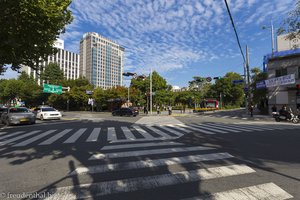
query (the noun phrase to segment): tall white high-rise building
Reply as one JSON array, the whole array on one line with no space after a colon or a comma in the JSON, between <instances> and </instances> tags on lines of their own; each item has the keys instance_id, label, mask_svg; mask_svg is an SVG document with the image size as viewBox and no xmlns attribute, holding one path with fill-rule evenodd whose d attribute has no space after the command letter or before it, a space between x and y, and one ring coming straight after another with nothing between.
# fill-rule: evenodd
<instances>
[{"instance_id":1,"label":"tall white high-rise building","mask_svg":"<svg viewBox=\"0 0 300 200\"><path fill-rule=\"evenodd\" d=\"M57 63L60 67L61 70L63 70L64 76L65 78L70 79L76 79L80 77L80 72L79 68L80 58L79 54L65 50L64 49L64 41L58 38L54 44L54 47L57 48L58 52L54 55L52 55L48 56L47 60L40 63L43 69L50 63ZM36 73L36 70L34 70L27 66L23 66L21 71L25 71L28 74L32 76L40 82L38 75L38 73Z\"/></svg>"},{"instance_id":2,"label":"tall white high-rise building","mask_svg":"<svg viewBox=\"0 0 300 200\"><path fill-rule=\"evenodd\" d=\"M116 86L121 86L123 77L122 76L123 71L123 67L124 48L119 45L113 41L93 32L89 32L84 35L80 42L80 74L84 77L88 79L95 87L100 87L105 89L110 88Z\"/></svg>"}]
</instances>

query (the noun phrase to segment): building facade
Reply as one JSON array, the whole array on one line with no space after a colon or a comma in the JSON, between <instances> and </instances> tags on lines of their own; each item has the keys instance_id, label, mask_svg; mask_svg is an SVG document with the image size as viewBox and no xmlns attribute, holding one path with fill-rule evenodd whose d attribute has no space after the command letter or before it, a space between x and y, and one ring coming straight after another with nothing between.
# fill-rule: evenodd
<instances>
[{"instance_id":1,"label":"building facade","mask_svg":"<svg viewBox=\"0 0 300 200\"><path fill-rule=\"evenodd\" d=\"M88 79L95 87L100 87L105 89L110 88L116 86L121 86L123 81L122 73L123 73L124 64L123 60L124 56L124 48L119 45L113 41L93 32L85 33L80 43L80 74L84 77Z\"/></svg>"},{"instance_id":2,"label":"building facade","mask_svg":"<svg viewBox=\"0 0 300 200\"><path fill-rule=\"evenodd\" d=\"M290 108L294 111L298 108L300 108L300 49L298 45L298 41L296 40L291 41L286 39L286 35L282 35L277 37L277 51L272 54L265 56L265 64L267 64L267 68L268 78L265 82L268 89L268 99L269 111L271 108L274 104L279 110L284 104L289 108Z\"/></svg>"},{"instance_id":3,"label":"building facade","mask_svg":"<svg viewBox=\"0 0 300 200\"><path fill-rule=\"evenodd\" d=\"M44 68L50 63L57 63L63 72L66 79L76 79L80 77L80 72L79 68L80 58L79 54L65 50L64 49L64 41L59 39L55 42L54 46L59 51L54 55L49 55L46 61L42 61L40 64L41 67ZM28 74L32 76L39 81L38 82L39 84L41 80L40 80L38 75L40 72L38 73L34 70L27 66L23 66L21 71L25 71Z\"/></svg>"}]
</instances>

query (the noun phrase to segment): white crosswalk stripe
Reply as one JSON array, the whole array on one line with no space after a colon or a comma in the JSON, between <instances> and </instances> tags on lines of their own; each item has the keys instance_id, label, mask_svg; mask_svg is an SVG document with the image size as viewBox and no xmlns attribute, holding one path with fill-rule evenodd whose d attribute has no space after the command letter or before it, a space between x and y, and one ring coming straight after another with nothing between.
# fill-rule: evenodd
<instances>
[{"instance_id":1,"label":"white crosswalk stripe","mask_svg":"<svg viewBox=\"0 0 300 200\"><path fill-rule=\"evenodd\" d=\"M121 138L117 138L116 127L100 128L102 127L90 128L86 128L58 130L54 132L50 130L36 136L33 135L41 131L32 131L27 133L24 131L19 131L10 133L8 132L0 136L0 145L5 145L13 143L14 147L28 146L36 141L45 139L37 145L45 145L58 144L57 140L62 144L77 144L77 141L83 142L108 142L117 144L118 143L129 143L153 141L173 140L183 136L187 133L194 131L198 133L214 135L212 134L242 133L246 132L251 133L262 132L271 130L292 129L300 128L300 126L276 125L270 125L247 123L236 123L232 124L220 123L216 123L208 122L210 123L190 124L170 124L155 126L146 125L121 126L119 130L123 131L117 134L125 135ZM100 131L107 136L106 141L102 140L106 137L100 140ZM59 140L67 135L69 136L63 143ZM84 133L88 134L88 137L82 137ZM49 138L45 137L51 134L54 134ZM31 137L33 138L22 139L27 137ZM74 130L76 132L71 134Z\"/></svg>"},{"instance_id":2,"label":"white crosswalk stripe","mask_svg":"<svg viewBox=\"0 0 300 200\"><path fill-rule=\"evenodd\" d=\"M18 131L13 133L5 135L4 134L1 138L0 136L0 140L2 140L9 137L12 137L19 134L24 133L24 131ZM5 131L4 133L6 133Z\"/></svg>"},{"instance_id":3,"label":"white crosswalk stripe","mask_svg":"<svg viewBox=\"0 0 300 200\"><path fill-rule=\"evenodd\" d=\"M113 127L108 127L107 130L107 140L110 141L117 141L117 136L115 130L115 128Z\"/></svg>"},{"instance_id":4,"label":"white crosswalk stripe","mask_svg":"<svg viewBox=\"0 0 300 200\"><path fill-rule=\"evenodd\" d=\"M79 138L87 129L88 128L82 128L80 129L65 141L63 142L66 143L72 143L76 142Z\"/></svg>"},{"instance_id":5,"label":"white crosswalk stripe","mask_svg":"<svg viewBox=\"0 0 300 200\"><path fill-rule=\"evenodd\" d=\"M81 184L80 186L68 187L62 187L56 189L56 193L50 196L47 200L67 199L65 197L66 194L69 200L74 199L80 199L85 197L80 195L82 195L91 193L95 196L101 196L114 194L128 192L132 192L140 190L141 188L146 189L154 189L159 187L176 185L190 182L194 181L207 180L226 177L231 176L235 176L239 175L244 174L254 173L255 171L249 167L244 165L232 165L230 166L216 167L212 168L187 171L176 172L168 174L157 175L144 177L140 177L118 180L108 181L89 184Z\"/></svg>"},{"instance_id":6,"label":"white crosswalk stripe","mask_svg":"<svg viewBox=\"0 0 300 200\"><path fill-rule=\"evenodd\" d=\"M45 141L39 144L40 145L47 145L51 144L59 139L71 131L73 130L71 129L66 129L64 130L48 139Z\"/></svg>"},{"instance_id":7,"label":"white crosswalk stripe","mask_svg":"<svg viewBox=\"0 0 300 200\"><path fill-rule=\"evenodd\" d=\"M173 139L177 137L175 137L170 135L161 131L162 130L158 130L158 129L151 126L146 126L147 128L161 136L162 136L161 139Z\"/></svg>"},{"instance_id":8,"label":"white crosswalk stripe","mask_svg":"<svg viewBox=\"0 0 300 200\"><path fill-rule=\"evenodd\" d=\"M48 131L47 131L41 134L39 134L36 136L22 142L12 146L17 147L25 146L38 140L56 131L57 130L50 130Z\"/></svg>"},{"instance_id":9,"label":"white crosswalk stripe","mask_svg":"<svg viewBox=\"0 0 300 200\"><path fill-rule=\"evenodd\" d=\"M94 128L92 132L89 137L88 137L86 141L89 142L96 142L100 134L101 128Z\"/></svg>"},{"instance_id":10,"label":"white crosswalk stripe","mask_svg":"<svg viewBox=\"0 0 300 200\"><path fill-rule=\"evenodd\" d=\"M52 194L45 199L49 200L66 199L70 200L90 198L97 199L129 199L127 195L133 194L130 199L142 199L149 192L160 196L152 199L160 199L165 196L160 194L174 193L173 187L180 188L187 184L201 182L201 185L214 182L218 183L218 179L227 180L227 190L214 193L208 191L198 193L200 196L191 197L190 193L183 190L179 191L182 199L189 200L203 199L212 200L242 199L249 200L271 199L282 200L292 198L291 195L275 184L269 181L266 183L259 182L258 186L253 184L242 188L236 182L236 178L244 179L244 176L252 176L257 173L254 169L244 164L239 160L239 164L235 163L237 161L234 156L226 152L214 152L219 150L214 148L201 146L188 146L182 143L167 141L162 141L158 142L148 142L129 144L120 144L108 145L101 149L100 153L96 153L90 157L90 164L78 167L66 175L70 178L76 177L79 181L83 177L105 177L104 180L91 179L92 183L87 182L77 185L57 187L53 189L47 190ZM216 162L218 166L202 165L206 162L212 163ZM129 177L125 171L133 172ZM183 168L179 166L194 166L193 168L187 167ZM105 162L94 161L99 159ZM158 195L156 189L160 189ZM138 170L143 170L136 173L134 173ZM143 151L138 149L143 147ZM234 176L235 179L229 178Z\"/></svg>"},{"instance_id":11,"label":"white crosswalk stripe","mask_svg":"<svg viewBox=\"0 0 300 200\"><path fill-rule=\"evenodd\" d=\"M212 127L207 126L204 124L198 125L194 124L190 124L190 126L197 127L210 131L218 133L228 133L228 132L216 129Z\"/></svg>"},{"instance_id":12,"label":"white crosswalk stripe","mask_svg":"<svg viewBox=\"0 0 300 200\"><path fill-rule=\"evenodd\" d=\"M214 132L210 132L212 131L203 130L202 128L196 127L198 128L194 127L193 127L189 125L182 125L184 124L180 125L179 126L187 128L193 130L207 134L217 134Z\"/></svg>"},{"instance_id":13,"label":"white crosswalk stripe","mask_svg":"<svg viewBox=\"0 0 300 200\"><path fill-rule=\"evenodd\" d=\"M133 126L133 128L139 132L144 138L149 140L156 139L155 137L154 137L146 131L139 126Z\"/></svg>"},{"instance_id":14,"label":"white crosswalk stripe","mask_svg":"<svg viewBox=\"0 0 300 200\"><path fill-rule=\"evenodd\" d=\"M185 200L223 200L234 199L253 200L270 199L283 200L293 198L293 196L289 194L274 183L268 183L264 184L259 185L242 188L232 190L223 192L216 193L208 196L196 197L184 199Z\"/></svg>"},{"instance_id":15,"label":"white crosswalk stripe","mask_svg":"<svg viewBox=\"0 0 300 200\"><path fill-rule=\"evenodd\" d=\"M184 134L175 130L172 129L165 126L160 126L160 128L170 132L178 136L179 137L183 136Z\"/></svg>"},{"instance_id":16,"label":"white crosswalk stripe","mask_svg":"<svg viewBox=\"0 0 300 200\"><path fill-rule=\"evenodd\" d=\"M6 134L8 132L0 132L0 136Z\"/></svg>"},{"instance_id":17,"label":"white crosswalk stripe","mask_svg":"<svg viewBox=\"0 0 300 200\"><path fill-rule=\"evenodd\" d=\"M0 145L3 145L11 143L21 139L35 134L39 132L41 132L41 130L34 130L36 131L32 131L28 133L18 136L14 138L13 138L0 142Z\"/></svg>"},{"instance_id":18,"label":"white crosswalk stripe","mask_svg":"<svg viewBox=\"0 0 300 200\"><path fill-rule=\"evenodd\" d=\"M191 131L185 128L180 127L179 128L180 124L175 124L177 125L168 125L166 126L171 127L186 133L190 133Z\"/></svg>"},{"instance_id":19,"label":"white crosswalk stripe","mask_svg":"<svg viewBox=\"0 0 300 200\"><path fill-rule=\"evenodd\" d=\"M189 156L175 157L160 159L148 159L145 161L136 161L119 164L108 164L90 167L88 168L84 167L82 168L78 168L69 175L71 175L87 173L91 174L96 173L103 173L111 171L117 171L133 169L137 169L151 167L157 167L167 165L183 164L188 163L204 161L207 161L223 159L232 158L233 156L227 153L211 153L213 154L193 155Z\"/></svg>"},{"instance_id":20,"label":"white crosswalk stripe","mask_svg":"<svg viewBox=\"0 0 300 200\"><path fill-rule=\"evenodd\" d=\"M129 128L125 127L121 127L121 129L123 132L126 138L126 140L136 140L136 138L133 134Z\"/></svg>"},{"instance_id":21,"label":"white crosswalk stripe","mask_svg":"<svg viewBox=\"0 0 300 200\"><path fill-rule=\"evenodd\" d=\"M165 142L161 143L153 142L144 143L130 144L115 145L111 145L103 147L102 150L108 150L125 149L131 148L144 147L154 147L167 146L174 145L179 146L183 144L179 143L168 141L170 142Z\"/></svg>"},{"instance_id":22,"label":"white crosswalk stripe","mask_svg":"<svg viewBox=\"0 0 300 200\"><path fill-rule=\"evenodd\" d=\"M204 150L208 150L215 149L210 147L196 146L193 147L178 147L166 149L162 149L156 150L157 149L151 150L146 150L134 151L130 151L114 153L99 153L94 155L89 158L89 160L96 160L108 158L118 158L122 157L139 156L150 155L161 154L165 154L179 152L186 152Z\"/></svg>"}]
</instances>

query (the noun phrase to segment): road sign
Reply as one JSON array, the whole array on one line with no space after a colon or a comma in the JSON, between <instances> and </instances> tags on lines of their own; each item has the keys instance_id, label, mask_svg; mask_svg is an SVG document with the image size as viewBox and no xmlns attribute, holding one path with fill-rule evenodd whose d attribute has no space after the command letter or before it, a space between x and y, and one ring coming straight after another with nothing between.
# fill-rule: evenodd
<instances>
[{"instance_id":1,"label":"road sign","mask_svg":"<svg viewBox=\"0 0 300 200\"><path fill-rule=\"evenodd\" d=\"M212 80L212 78L211 77L207 77L206 80L207 82L211 82Z\"/></svg>"},{"instance_id":2,"label":"road sign","mask_svg":"<svg viewBox=\"0 0 300 200\"><path fill-rule=\"evenodd\" d=\"M56 85L44 84L43 91L45 93L51 93L58 94L62 94L62 86L58 85Z\"/></svg>"},{"instance_id":3,"label":"road sign","mask_svg":"<svg viewBox=\"0 0 300 200\"><path fill-rule=\"evenodd\" d=\"M233 80L232 83L235 84L243 83L245 81L243 80Z\"/></svg>"}]
</instances>

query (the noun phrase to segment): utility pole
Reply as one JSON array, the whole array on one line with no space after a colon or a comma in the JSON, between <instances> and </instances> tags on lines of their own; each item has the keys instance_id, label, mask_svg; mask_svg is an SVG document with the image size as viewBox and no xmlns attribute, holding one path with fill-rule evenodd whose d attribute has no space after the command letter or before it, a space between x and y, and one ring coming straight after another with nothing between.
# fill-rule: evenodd
<instances>
[{"instance_id":1,"label":"utility pole","mask_svg":"<svg viewBox=\"0 0 300 200\"><path fill-rule=\"evenodd\" d=\"M246 44L246 60L247 76L247 80L248 96L248 104L249 106L251 101L251 97L250 82L250 75L249 58L248 51L248 47Z\"/></svg>"},{"instance_id":2,"label":"utility pole","mask_svg":"<svg viewBox=\"0 0 300 200\"><path fill-rule=\"evenodd\" d=\"M272 47L272 56L274 56L274 44L275 46L274 37L274 29L272 19L271 21L271 33Z\"/></svg>"},{"instance_id":3,"label":"utility pole","mask_svg":"<svg viewBox=\"0 0 300 200\"><path fill-rule=\"evenodd\" d=\"M246 114L249 112L247 111L248 105L248 99L246 94L247 92L248 94L248 90L246 93L246 89L245 88L248 88L247 79L247 66L245 65L247 65L245 61L244 66L244 80L245 86L244 91L245 95L245 102Z\"/></svg>"},{"instance_id":4,"label":"utility pole","mask_svg":"<svg viewBox=\"0 0 300 200\"><path fill-rule=\"evenodd\" d=\"M152 67L150 70L150 113L152 116Z\"/></svg>"}]
</instances>

